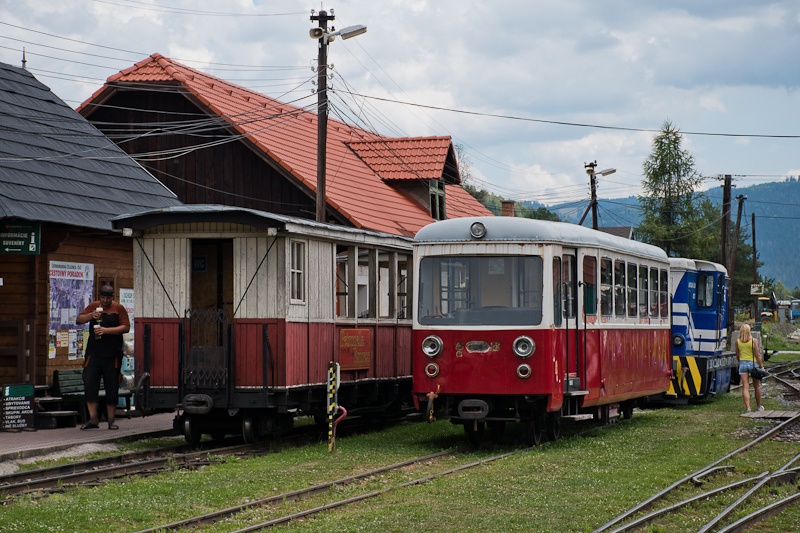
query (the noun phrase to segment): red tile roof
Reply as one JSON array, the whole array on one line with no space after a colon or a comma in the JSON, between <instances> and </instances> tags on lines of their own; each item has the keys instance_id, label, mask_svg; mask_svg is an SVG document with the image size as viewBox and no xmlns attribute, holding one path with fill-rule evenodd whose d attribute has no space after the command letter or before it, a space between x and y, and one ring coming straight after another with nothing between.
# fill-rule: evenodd
<instances>
[{"instance_id":1,"label":"red tile roof","mask_svg":"<svg viewBox=\"0 0 800 533\"><path fill-rule=\"evenodd\" d=\"M382 139L371 141L356 141L348 143L351 149L380 177L385 180L412 179L439 179L443 176L444 166L451 144L450 137L432 137L428 138Z\"/></svg>"},{"instance_id":2,"label":"red tile roof","mask_svg":"<svg viewBox=\"0 0 800 533\"><path fill-rule=\"evenodd\" d=\"M423 226L432 222L430 213L410 196L394 188L384 180L407 179L440 179L450 144L450 137L410 138L389 138L328 118L326 194L329 205L354 225L394 234L412 236ZM139 85L146 89L153 84L177 84L214 114L223 118L309 190L316 190L317 115L302 108L287 104L180 64L159 54L153 55L108 78L107 83L78 108L80 112L107 99L119 85ZM491 215L488 210L457 186L448 186L446 191L448 216ZM450 194L458 205L451 207Z\"/></svg>"}]
</instances>

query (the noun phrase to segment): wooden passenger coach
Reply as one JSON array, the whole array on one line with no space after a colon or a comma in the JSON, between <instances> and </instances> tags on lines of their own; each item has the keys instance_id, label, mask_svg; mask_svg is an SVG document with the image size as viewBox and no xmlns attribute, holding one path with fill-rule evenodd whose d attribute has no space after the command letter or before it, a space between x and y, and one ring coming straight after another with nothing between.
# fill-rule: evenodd
<instances>
[{"instance_id":1,"label":"wooden passenger coach","mask_svg":"<svg viewBox=\"0 0 800 533\"><path fill-rule=\"evenodd\" d=\"M251 442L288 427L297 413L325 416L328 362L335 361L342 367L339 403L350 411L388 412L411 397L411 301L411 240L401 237L246 209L214 205L191 205L128 215L114 219L115 228L128 228L134 239L136 373L140 380L141 405L148 410L179 410L178 424L190 442L197 442L203 433L218 436L240 432Z\"/></svg>"}]
</instances>

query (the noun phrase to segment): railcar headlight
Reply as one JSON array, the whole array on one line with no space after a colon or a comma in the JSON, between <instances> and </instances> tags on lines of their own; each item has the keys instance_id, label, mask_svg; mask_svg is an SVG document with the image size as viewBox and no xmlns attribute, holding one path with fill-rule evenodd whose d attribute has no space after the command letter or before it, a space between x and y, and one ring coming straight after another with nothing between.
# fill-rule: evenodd
<instances>
[{"instance_id":1,"label":"railcar headlight","mask_svg":"<svg viewBox=\"0 0 800 533\"><path fill-rule=\"evenodd\" d=\"M425 373L428 377L432 378L437 376L439 373L439 366L434 363L429 363L429 364L425 366Z\"/></svg>"},{"instance_id":2,"label":"railcar headlight","mask_svg":"<svg viewBox=\"0 0 800 533\"><path fill-rule=\"evenodd\" d=\"M530 365L526 364L522 364L517 367L517 374L519 378L525 379L529 378L531 376L532 372Z\"/></svg>"},{"instance_id":3,"label":"railcar headlight","mask_svg":"<svg viewBox=\"0 0 800 533\"><path fill-rule=\"evenodd\" d=\"M443 347L443 343L440 337L433 335L426 337L422 343L422 351L429 357L434 357L441 353Z\"/></svg>"},{"instance_id":4,"label":"railcar headlight","mask_svg":"<svg viewBox=\"0 0 800 533\"><path fill-rule=\"evenodd\" d=\"M470 232L471 236L475 239L479 239L483 238L486 234L486 229L485 225L481 222L474 222L470 227Z\"/></svg>"},{"instance_id":5,"label":"railcar headlight","mask_svg":"<svg viewBox=\"0 0 800 533\"><path fill-rule=\"evenodd\" d=\"M534 341L529 337L524 335L519 337L514 341L513 345L513 349L516 355L522 358L526 358L530 356L535 352L536 346Z\"/></svg>"},{"instance_id":6,"label":"railcar headlight","mask_svg":"<svg viewBox=\"0 0 800 533\"><path fill-rule=\"evenodd\" d=\"M672 344L677 347L679 347L683 345L685 341L685 340L682 335L678 334L674 334L672 338Z\"/></svg>"}]
</instances>

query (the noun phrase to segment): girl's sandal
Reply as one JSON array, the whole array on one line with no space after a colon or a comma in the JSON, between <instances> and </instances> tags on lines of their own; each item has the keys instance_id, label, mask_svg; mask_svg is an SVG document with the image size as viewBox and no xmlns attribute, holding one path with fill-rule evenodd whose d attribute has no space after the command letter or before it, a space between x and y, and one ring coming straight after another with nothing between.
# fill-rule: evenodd
<instances>
[{"instance_id":1,"label":"girl's sandal","mask_svg":"<svg viewBox=\"0 0 800 533\"><path fill-rule=\"evenodd\" d=\"M108 427L109 430L118 430L119 428L119 426L112 422L109 422Z\"/></svg>"},{"instance_id":2,"label":"girl's sandal","mask_svg":"<svg viewBox=\"0 0 800 533\"><path fill-rule=\"evenodd\" d=\"M96 429L100 428L98 423L87 422L79 428L82 430L85 430Z\"/></svg>"}]
</instances>

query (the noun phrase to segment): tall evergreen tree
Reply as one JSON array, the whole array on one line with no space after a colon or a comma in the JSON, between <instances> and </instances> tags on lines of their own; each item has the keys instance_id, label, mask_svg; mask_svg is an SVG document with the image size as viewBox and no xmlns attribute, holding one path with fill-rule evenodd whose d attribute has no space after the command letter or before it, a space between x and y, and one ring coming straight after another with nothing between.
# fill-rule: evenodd
<instances>
[{"instance_id":1,"label":"tall evergreen tree","mask_svg":"<svg viewBox=\"0 0 800 533\"><path fill-rule=\"evenodd\" d=\"M704 221L703 215L706 210L696 207L694 202L698 197L695 193L702 180L695 168L693 156L681 146L683 137L678 128L669 121L665 121L659 134L654 137L652 151L643 165L644 174L643 185L645 194L639 198L643 213L642 221L636 229L637 236L644 241L660 247L671 256L696 257L706 243L702 237L706 226L713 225L713 220ZM704 199L700 194L699 201Z\"/></svg>"}]
</instances>

